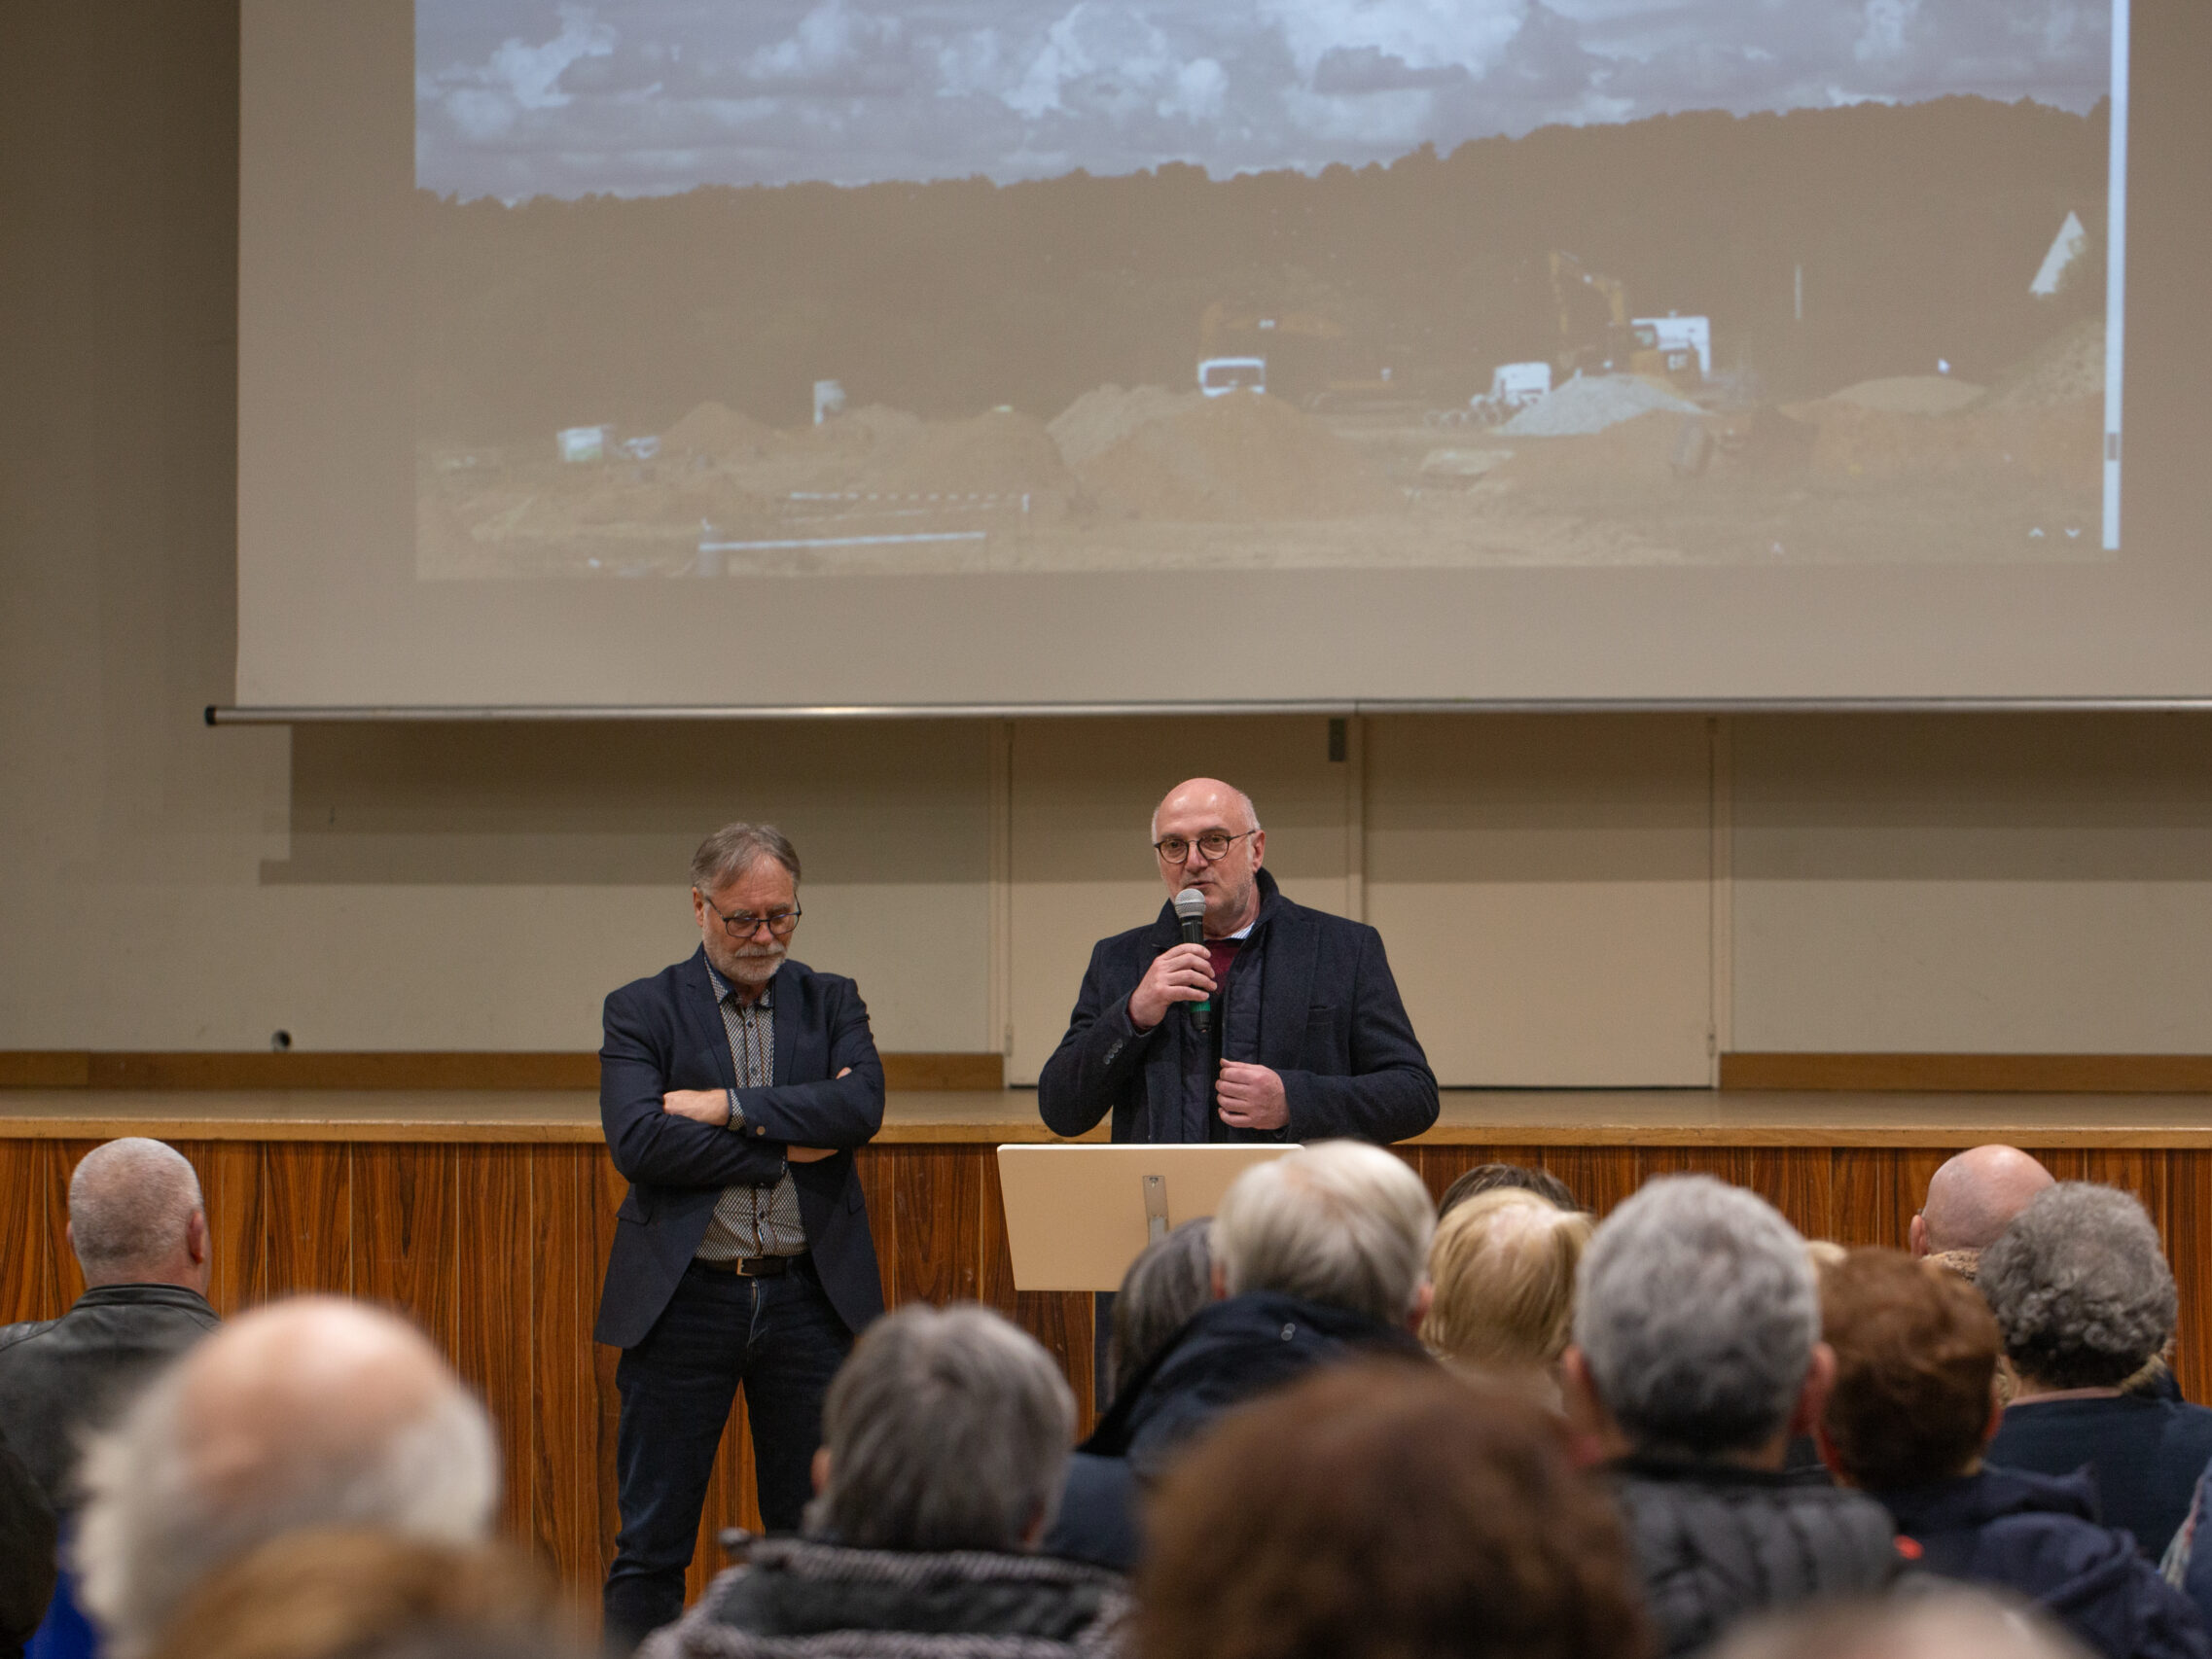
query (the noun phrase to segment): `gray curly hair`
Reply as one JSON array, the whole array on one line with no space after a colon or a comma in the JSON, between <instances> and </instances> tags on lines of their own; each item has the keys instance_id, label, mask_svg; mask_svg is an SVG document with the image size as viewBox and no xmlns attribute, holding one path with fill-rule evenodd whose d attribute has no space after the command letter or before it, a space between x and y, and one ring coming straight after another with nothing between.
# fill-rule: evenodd
<instances>
[{"instance_id":1,"label":"gray curly hair","mask_svg":"<svg viewBox=\"0 0 2212 1659\"><path fill-rule=\"evenodd\" d=\"M2178 1309L2177 1288L2151 1218L2134 1196L2107 1185L2071 1182L2053 1185L2038 1195L1981 1255L1977 1283L1997 1319L2008 1356L2023 1375L2054 1390L2117 1386L2160 1351L2174 1330Z\"/></svg>"}]
</instances>

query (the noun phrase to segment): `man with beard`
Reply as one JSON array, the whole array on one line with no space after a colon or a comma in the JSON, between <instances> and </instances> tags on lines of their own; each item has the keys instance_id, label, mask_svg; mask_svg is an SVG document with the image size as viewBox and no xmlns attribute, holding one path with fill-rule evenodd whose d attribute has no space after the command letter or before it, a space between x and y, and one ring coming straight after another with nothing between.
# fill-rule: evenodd
<instances>
[{"instance_id":1,"label":"man with beard","mask_svg":"<svg viewBox=\"0 0 2212 1659\"><path fill-rule=\"evenodd\" d=\"M615 1376L621 1399L617 1459L621 1528L603 1597L609 1644L622 1650L678 1616L712 1465L737 1387L744 1388L761 1512L769 1531L796 1531L809 1495L824 1394L859 1329L882 1311L878 1273L853 1152L879 1130L884 1101L883 1076L856 984L787 958L800 916L798 852L775 828L734 822L706 838L692 861L692 905L702 947L686 961L617 990L606 1000L601 1056L601 1122L616 1170L631 1184L619 1213L594 1336L624 1351Z\"/></svg>"}]
</instances>

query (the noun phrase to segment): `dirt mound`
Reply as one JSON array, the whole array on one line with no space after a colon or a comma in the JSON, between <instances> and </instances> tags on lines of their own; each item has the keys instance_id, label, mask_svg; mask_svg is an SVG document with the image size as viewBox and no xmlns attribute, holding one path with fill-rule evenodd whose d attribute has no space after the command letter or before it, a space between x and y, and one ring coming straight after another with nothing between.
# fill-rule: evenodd
<instances>
[{"instance_id":1,"label":"dirt mound","mask_svg":"<svg viewBox=\"0 0 2212 1659\"><path fill-rule=\"evenodd\" d=\"M1358 451L1318 420L1266 394L1239 393L1218 398L1195 397L1173 415L1144 422L1078 470L1080 478L1100 495L1144 518L1165 520L1291 520L1350 516L1386 510L1399 502L1399 494Z\"/></svg>"},{"instance_id":2,"label":"dirt mound","mask_svg":"<svg viewBox=\"0 0 2212 1659\"><path fill-rule=\"evenodd\" d=\"M1151 421L1170 418L1204 399L1200 392L1174 393L1158 386L1137 386L1126 390L1110 383L1086 392L1050 423L1048 430L1069 466L1079 469Z\"/></svg>"},{"instance_id":3,"label":"dirt mound","mask_svg":"<svg viewBox=\"0 0 2212 1659\"><path fill-rule=\"evenodd\" d=\"M1955 412L1983 396L1983 387L1942 375L1923 376L1897 376L1862 381L1835 393L1831 400L1879 413L1912 415L1940 415Z\"/></svg>"},{"instance_id":4,"label":"dirt mound","mask_svg":"<svg viewBox=\"0 0 2212 1659\"><path fill-rule=\"evenodd\" d=\"M2105 322L2102 317L2089 317L2070 326L1997 378L1990 390L1987 406L2002 409L2023 409L2063 403L2078 398L2103 396L2106 375Z\"/></svg>"},{"instance_id":5,"label":"dirt mound","mask_svg":"<svg viewBox=\"0 0 2212 1659\"><path fill-rule=\"evenodd\" d=\"M1003 408L962 421L923 424L894 463L870 470L866 488L888 493L984 493L1013 494L1069 490L1073 482L1058 450L1043 424L1032 417Z\"/></svg>"},{"instance_id":6,"label":"dirt mound","mask_svg":"<svg viewBox=\"0 0 2212 1659\"><path fill-rule=\"evenodd\" d=\"M660 435L666 449L721 459L748 458L759 453L764 443L773 435L770 428L713 400L696 406Z\"/></svg>"},{"instance_id":7,"label":"dirt mound","mask_svg":"<svg viewBox=\"0 0 2212 1659\"><path fill-rule=\"evenodd\" d=\"M865 433L873 442L880 446L903 444L917 437L924 425L922 419L913 413L878 404L872 404L839 415L825 425L830 430Z\"/></svg>"},{"instance_id":8,"label":"dirt mound","mask_svg":"<svg viewBox=\"0 0 2212 1659\"><path fill-rule=\"evenodd\" d=\"M1890 413L1836 402L1824 407L1811 458L1815 475L1861 483L1977 475L2093 493L2101 482L2102 399L2098 395L2024 408L1976 409L1951 417Z\"/></svg>"},{"instance_id":9,"label":"dirt mound","mask_svg":"<svg viewBox=\"0 0 2212 1659\"><path fill-rule=\"evenodd\" d=\"M1655 410L1616 423L1599 433L1529 441L1516 446L1509 459L1495 469L1496 476L1516 486L1545 493L1599 489L1627 484L1648 485L1671 478L1686 418L1677 412Z\"/></svg>"},{"instance_id":10,"label":"dirt mound","mask_svg":"<svg viewBox=\"0 0 2212 1659\"><path fill-rule=\"evenodd\" d=\"M1697 414L1698 407L1657 382L1633 374L1579 375L1533 403L1497 430L1502 438L1543 438L1591 435L1654 411Z\"/></svg>"}]
</instances>

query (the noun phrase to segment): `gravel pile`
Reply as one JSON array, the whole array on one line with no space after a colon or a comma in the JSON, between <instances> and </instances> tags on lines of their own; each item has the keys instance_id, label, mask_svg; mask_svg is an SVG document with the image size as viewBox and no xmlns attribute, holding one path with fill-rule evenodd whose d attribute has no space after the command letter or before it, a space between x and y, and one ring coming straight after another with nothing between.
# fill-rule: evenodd
<instances>
[{"instance_id":1,"label":"gravel pile","mask_svg":"<svg viewBox=\"0 0 2212 1659\"><path fill-rule=\"evenodd\" d=\"M1700 407L1641 375L1578 375L1520 411L1497 430L1499 436L1514 438L1588 436L1653 411L1700 414Z\"/></svg>"}]
</instances>

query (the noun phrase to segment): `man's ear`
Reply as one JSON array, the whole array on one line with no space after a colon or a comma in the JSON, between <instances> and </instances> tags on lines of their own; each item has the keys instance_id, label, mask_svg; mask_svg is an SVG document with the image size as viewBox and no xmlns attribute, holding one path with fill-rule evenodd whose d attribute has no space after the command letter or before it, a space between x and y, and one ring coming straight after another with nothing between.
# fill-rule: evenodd
<instances>
[{"instance_id":1,"label":"man's ear","mask_svg":"<svg viewBox=\"0 0 2212 1659\"><path fill-rule=\"evenodd\" d=\"M1407 1317L1407 1328L1417 1337L1433 1304L1435 1293L1434 1283L1424 1278L1416 1292L1413 1302Z\"/></svg>"},{"instance_id":2,"label":"man's ear","mask_svg":"<svg viewBox=\"0 0 2212 1659\"><path fill-rule=\"evenodd\" d=\"M1913 1257L1924 1257L1931 1253L1928 1242L1928 1231L1923 1214L1916 1213L1911 1218L1909 1227L1909 1251Z\"/></svg>"},{"instance_id":3,"label":"man's ear","mask_svg":"<svg viewBox=\"0 0 2212 1659\"><path fill-rule=\"evenodd\" d=\"M1558 1362L1563 1410L1570 1435L1570 1456L1576 1466L1587 1467L1625 1454L1631 1447L1599 1398L1586 1355L1572 1343L1563 1352Z\"/></svg>"},{"instance_id":4,"label":"man's ear","mask_svg":"<svg viewBox=\"0 0 2212 1659\"><path fill-rule=\"evenodd\" d=\"M188 1257L196 1265L205 1262L209 1258L210 1245L207 1218L204 1209L196 1208L188 1218L185 1241Z\"/></svg>"},{"instance_id":5,"label":"man's ear","mask_svg":"<svg viewBox=\"0 0 2212 1659\"><path fill-rule=\"evenodd\" d=\"M1229 1292L1227 1287L1225 1270L1219 1262L1213 1262L1209 1270L1211 1296L1216 1301L1227 1299Z\"/></svg>"},{"instance_id":6,"label":"man's ear","mask_svg":"<svg viewBox=\"0 0 2212 1659\"><path fill-rule=\"evenodd\" d=\"M1250 838L1253 868L1257 869L1263 865L1267 832L1263 830L1254 830Z\"/></svg>"},{"instance_id":7,"label":"man's ear","mask_svg":"<svg viewBox=\"0 0 2212 1659\"><path fill-rule=\"evenodd\" d=\"M818 1496L825 1491L830 1481L832 1465L831 1452L826 1444L816 1449L810 1462L810 1475L812 1490Z\"/></svg>"},{"instance_id":8,"label":"man's ear","mask_svg":"<svg viewBox=\"0 0 2212 1659\"><path fill-rule=\"evenodd\" d=\"M2002 1370L1992 1372L1990 1413L1982 1433L1981 1442L1983 1449L1995 1438L2002 1426L2005 1409L2005 1391Z\"/></svg>"},{"instance_id":9,"label":"man's ear","mask_svg":"<svg viewBox=\"0 0 2212 1659\"><path fill-rule=\"evenodd\" d=\"M1792 1437L1814 1434L1821 1426L1829 1396L1834 1387L1837 1365L1835 1351L1827 1342L1817 1342L1813 1348L1803 1383L1789 1421L1787 1431Z\"/></svg>"}]
</instances>

